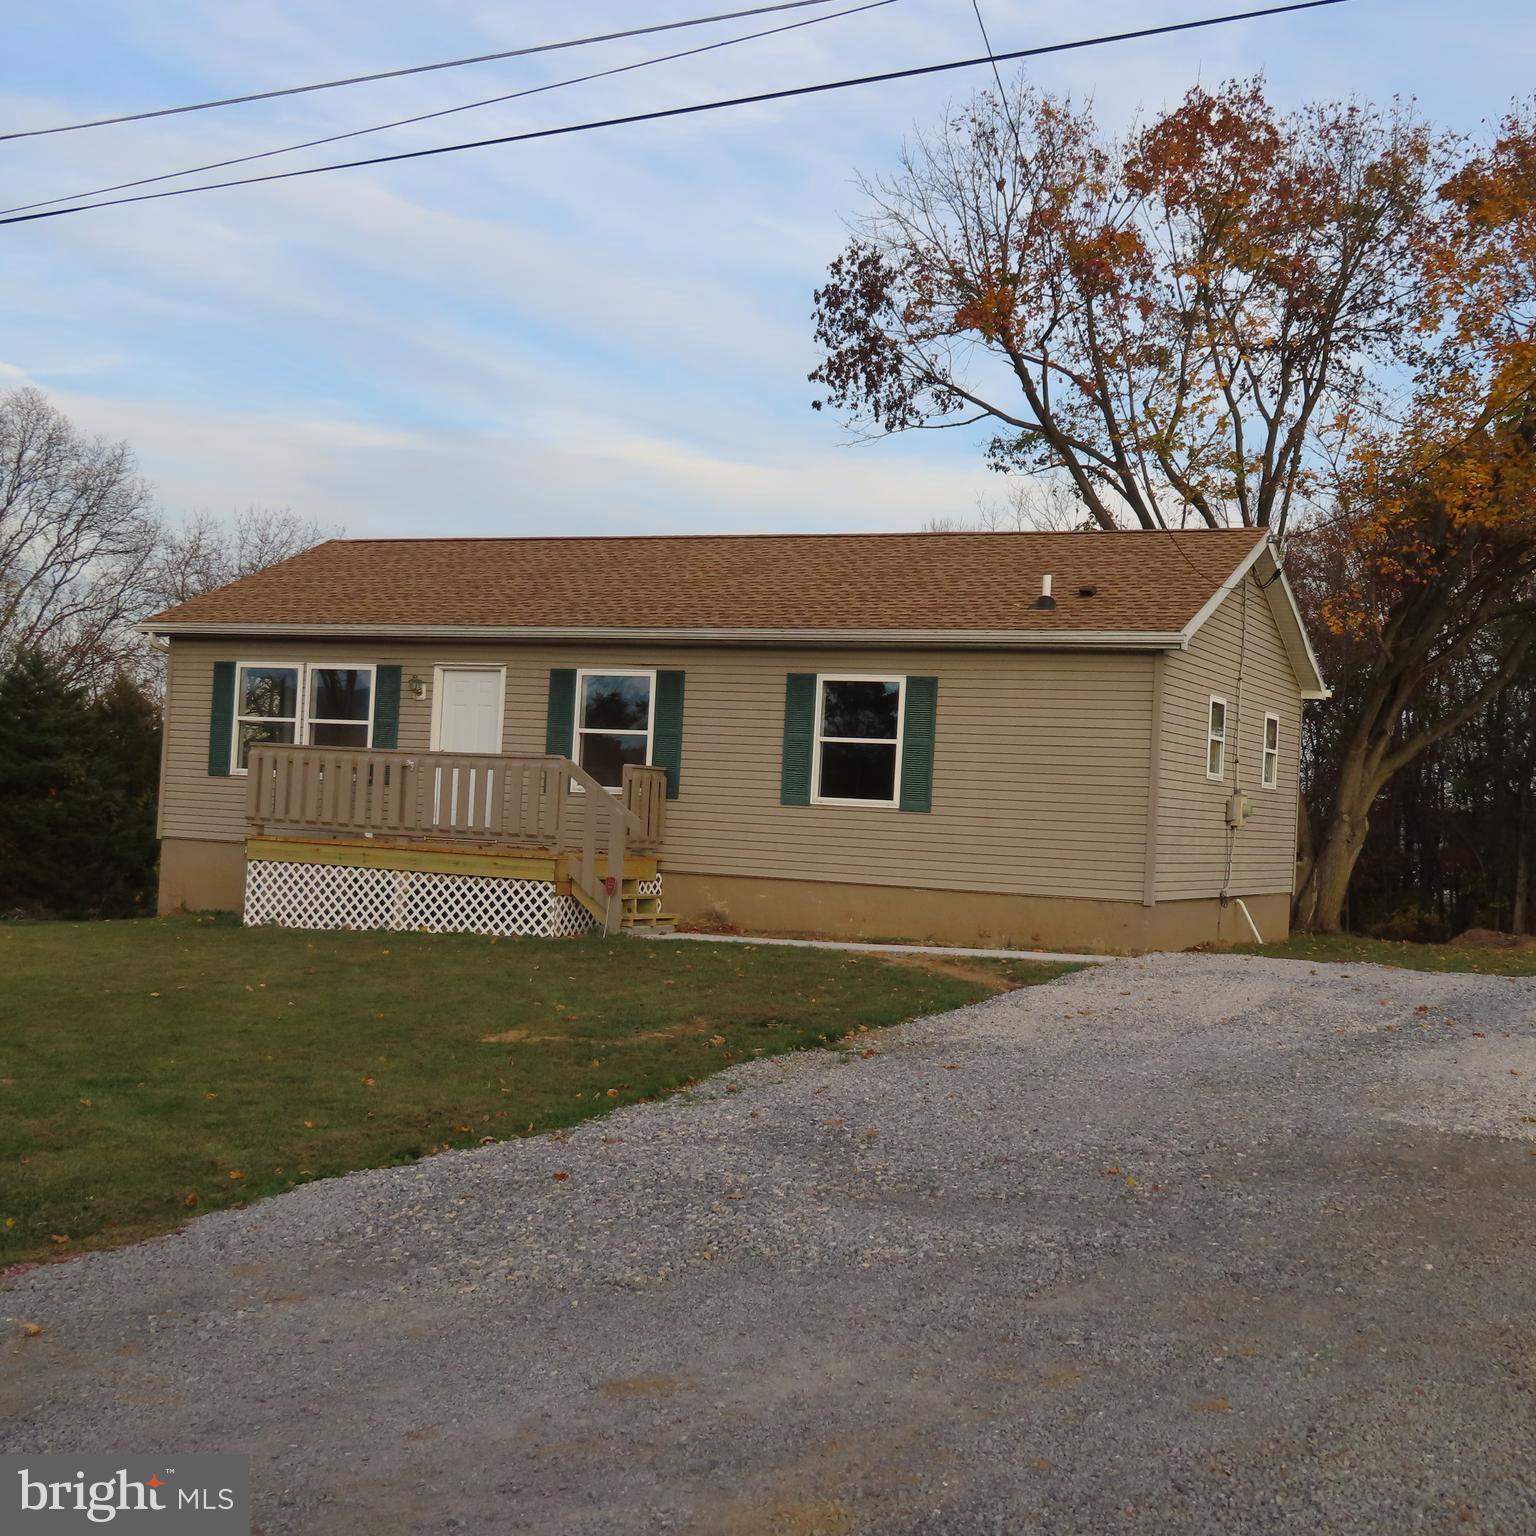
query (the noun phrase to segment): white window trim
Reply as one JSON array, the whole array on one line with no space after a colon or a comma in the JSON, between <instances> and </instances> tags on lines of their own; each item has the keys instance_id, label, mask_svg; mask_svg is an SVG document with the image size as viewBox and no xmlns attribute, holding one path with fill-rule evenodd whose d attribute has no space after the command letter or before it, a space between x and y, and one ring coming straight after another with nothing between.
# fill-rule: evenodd
<instances>
[{"instance_id":1,"label":"white window trim","mask_svg":"<svg viewBox=\"0 0 1536 1536\"><path fill-rule=\"evenodd\" d=\"M1263 733L1261 737L1261 788L1273 790L1278 788L1280 747L1280 715L1274 712L1266 712L1263 717ZM1272 750L1268 744L1270 722L1275 726L1275 744Z\"/></svg>"},{"instance_id":2,"label":"white window trim","mask_svg":"<svg viewBox=\"0 0 1536 1536\"><path fill-rule=\"evenodd\" d=\"M1220 782L1225 780L1227 749L1231 736L1230 723L1230 705L1226 696L1212 694L1208 696L1207 715L1207 731L1205 755L1205 772L1208 780ZM1218 737L1211 726L1212 706L1219 703L1222 707L1222 734ZM1218 740L1221 744L1220 761L1217 769L1213 772L1210 765L1210 745Z\"/></svg>"},{"instance_id":3,"label":"white window trim","mask_svg":"<svg viewBox=\"0 0 1536 1536\"><path fill-rule=\"evenodd\" d=\"M867 808L891 808L899 806L908 679L906 675L835 674L817 674L814 704L811 804ZM898 711L894 743L882 738L824 737L822 727L824 716L824 688L828 683L861 682L893 683L898 686ZM820 795L822 748L824 741L895 746L895 757L892 798L886 800L832 797Z\"/></svg>"},{"instance_id":4,"label":"white window trim","mask_svg":"<svg viewBox=\"0 0 1536 1536\"><path fill-rule=\"evenodd\" d=\"M497 671L500 677L496 735L498 756L504 748L507 669L505 665L461 663L433 665L432 698L429 745L429 751L441 752L441 715L442 683L445 673L466 671L475 672Z\"/></svg>"},{"instance_id":5,"label":"white window trim","mask_svg":"<svg viewBox=\"0 0 1536 1536\"><path fill-rule=\"evenodd\" d=\"M242 724L274 719L294 721L294 746L310 746L308 737L311 720L308 708L311 670L348 670L365 671L370 675L369 706L367 721L367 750L372 749L377 695L377 664L349 660L313 662L289 659L238 659L235 663L235 695L231 734L230 776L248 776L249 769L239 764L240 728ZM241 678L246 669L293 669L299 674L295 717L270 717L244 715L239 708L244 699ZM360 721L333 721L323 717L314 723L333 723L355 725Z\"/></svg>"},{"instance_id":6,"label":"white window trim","mask_svg":"<svg viewBox=\"0 0 1536 1536\"><path fill-rule=\"evenodd\" d=\"M583 734L608 735L633 735L639 732L599 727L588 728L582 725L585 679L591 676L606 677L644 677L650 680L648 712L646 728L646 766L652 766L654 747L654 730L657 689L657 669L616 666L594 666L577 669L573 707L573 735L570 750L570 759L580 767L580 739ZM609 793L617 795L622 793L622 785L605 787ZM573 780L571 787L574 793L584 793L584 787Z\"/></svg>"}]
</instances>

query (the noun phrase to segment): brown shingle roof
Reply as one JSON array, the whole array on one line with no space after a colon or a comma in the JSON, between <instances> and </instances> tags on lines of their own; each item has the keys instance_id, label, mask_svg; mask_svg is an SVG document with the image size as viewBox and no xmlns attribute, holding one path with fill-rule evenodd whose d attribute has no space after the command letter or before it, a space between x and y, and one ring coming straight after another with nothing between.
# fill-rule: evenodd
<instances>
[{"instance_id":1,"label":"brown shingle roof","mask_svg":"<svg viewBox=\"0 0 1536 1536\"><path fill-rule=\"evenodd\" d=\"M1253 529L1164 533L953 533L375 540L333 540L250 577L146 619L145 628L304 627L549 630L942 632L1171 634L1183 629L1264 535ZM1034 608L1044 573L1053 575L1057 607Z\"/></svg>"}]
</instances>

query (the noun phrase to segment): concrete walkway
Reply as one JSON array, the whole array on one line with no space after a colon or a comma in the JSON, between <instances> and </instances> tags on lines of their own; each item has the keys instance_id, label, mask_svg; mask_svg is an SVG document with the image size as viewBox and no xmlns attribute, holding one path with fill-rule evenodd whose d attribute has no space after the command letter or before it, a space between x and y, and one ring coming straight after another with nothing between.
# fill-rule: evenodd
<instances>
[{"instance_id":1,"label":"concrete walkway","mask_svg":"<svg viewBox=\"0 0 1536 1536\"><path fill-rule=\"evenodd\" d=\"M956 957L1103 964L1122 957L1102 954L1052 952L989 948L818 940L686 932L657 933L635 928L633 936L654 939L770 946L806 947L891 955L916 954Z\"/></svg>"}]
</instances>

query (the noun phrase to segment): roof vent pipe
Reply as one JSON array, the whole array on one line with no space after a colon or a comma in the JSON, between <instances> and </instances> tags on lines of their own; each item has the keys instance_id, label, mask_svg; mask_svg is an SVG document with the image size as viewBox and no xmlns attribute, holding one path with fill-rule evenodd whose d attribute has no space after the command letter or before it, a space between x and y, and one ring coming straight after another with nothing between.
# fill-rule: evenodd
<instances>
[{"instance_id":1,"label":"roof vent pipe","mask_svg":"<svg viewBox=\"0 0 1536 1536\"><path fill-rule=\"evenodd\" d=\"M1041 584L1041 594L1032 606L1037 609L1053 609L1057 606L1052 593L1053 578L1051 574L1043 574Z\"/></svg>"}]
</instances>

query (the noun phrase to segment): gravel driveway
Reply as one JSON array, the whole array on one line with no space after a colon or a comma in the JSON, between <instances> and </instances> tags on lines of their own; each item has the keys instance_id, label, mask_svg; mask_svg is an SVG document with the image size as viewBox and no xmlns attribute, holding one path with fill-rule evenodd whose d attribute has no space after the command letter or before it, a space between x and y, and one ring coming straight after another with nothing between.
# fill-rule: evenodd
<instances>
[{"instance_id":1,"label":"gravel driveway","mask_svg":"<svg viewBox=\"0 0 1536 1536\"><path fill-rule=\"evenodd\" d=\"M228 1450L254 1455L258 1530L270 1533L440 1532L905 1533L1528 1533L1536 1530L1536 982L1224 957L1163 956L1117 963L870 1038L873 1057L814 1054L753 1065L685 1100L627 1110L571 1133L315 1184L247 1211L205 1217L182 1235L23 1274L0 1295L0 1314L43 1324L40 1338L0 1329L0 1450Z\"/></svg>"}]
</instances>

